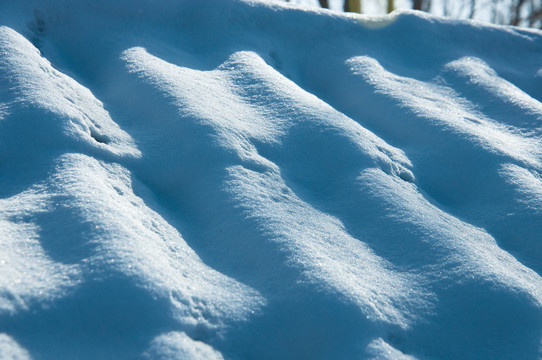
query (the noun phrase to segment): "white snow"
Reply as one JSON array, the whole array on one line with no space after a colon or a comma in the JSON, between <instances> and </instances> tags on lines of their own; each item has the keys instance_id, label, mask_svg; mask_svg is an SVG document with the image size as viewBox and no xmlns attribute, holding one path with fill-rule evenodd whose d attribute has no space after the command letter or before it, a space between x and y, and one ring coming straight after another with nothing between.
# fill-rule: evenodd
<instances>
[{"instance_id":1,"label":"white snow","mask_svg":"<svg viewBox=\"0 0 542 360\"><path fill-rule=\"evenodd\" d=\"M337 13L272 2L241 0L211 0L204 3L186 0L69 0L12 0L0 2L0 359L540 359L542 350L542 32L448 20L407 10L380 17Z\"/></svg>"}]
</instances>

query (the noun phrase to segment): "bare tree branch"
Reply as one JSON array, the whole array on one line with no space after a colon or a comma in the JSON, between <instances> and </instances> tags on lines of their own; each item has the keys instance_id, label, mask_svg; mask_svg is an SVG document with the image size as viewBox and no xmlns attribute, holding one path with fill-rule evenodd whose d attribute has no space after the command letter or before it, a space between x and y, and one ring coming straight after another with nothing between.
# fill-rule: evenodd
<instances>
[{"instance_id":1,"label":"bare tree branch","mask_svg":"<svg viewBox=\"0 0 542 360\"><path fill-rule=\"evenodd\" d=\"M355 12L360 13L362 12L361 1L362 0L345 0L344 3L344 11L347 12Z\"/></svg>"},{"instance_id":2,"label":"bare tree branch","mask_svg":"<svg viewBox=\"0 0 542 360\"><path fill-rule=\"evenodd\" d=\"M475 15L476 9L476 0L471 0L470 2L470 6L469 19L473 19Z\"/></svg>"},{"instance_id":3,"label":"bare tree branch","mask_svg":"<svg viewBox=\"0 0 542 360\"><path fill-rule=\"evenodd\" d=\"M327 0L319 0L320 6L323 8L329 9L329 1Z\"/></svg>"}]
</instances>

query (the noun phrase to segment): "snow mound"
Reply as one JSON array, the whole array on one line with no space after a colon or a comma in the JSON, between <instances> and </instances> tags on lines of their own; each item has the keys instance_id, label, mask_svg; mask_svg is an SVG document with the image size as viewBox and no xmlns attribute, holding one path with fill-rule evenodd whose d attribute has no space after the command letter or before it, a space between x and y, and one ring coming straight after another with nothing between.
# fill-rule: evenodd
<instances>
[{"instance_id":1,"label":"snow mound","mask_svg":"<svg viewBox=\"0 0 542 360\"><path fill-rule=\"evenodd\" d=\"M198 2L173 0L143 1L2 1L0 12L0 358L15 359L538 359L542 354L542 67L542 36L540 32L446 20L408 11L379 18L300 9L291 5L243 0Z\"/></svg>"}]
</instances>

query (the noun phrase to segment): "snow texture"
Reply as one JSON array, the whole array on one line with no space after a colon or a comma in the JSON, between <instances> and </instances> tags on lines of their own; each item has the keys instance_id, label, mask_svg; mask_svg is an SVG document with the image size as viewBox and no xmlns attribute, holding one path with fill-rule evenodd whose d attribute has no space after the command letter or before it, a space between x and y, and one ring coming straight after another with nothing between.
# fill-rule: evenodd
<instances>
[{"instance_id":1,"label":"snow texture","mask_svg":"<svg viewBox=\"0 0 542 360\"><path fill-rule=\"evenodd\" d=\"M9 0L0 2L0 359L541 359L542 348L542 32L448 20L410 11L375 17L303 9L291 4L243 0L209 0L204 3L185 0Z\"/></svg>"}]
</instances>

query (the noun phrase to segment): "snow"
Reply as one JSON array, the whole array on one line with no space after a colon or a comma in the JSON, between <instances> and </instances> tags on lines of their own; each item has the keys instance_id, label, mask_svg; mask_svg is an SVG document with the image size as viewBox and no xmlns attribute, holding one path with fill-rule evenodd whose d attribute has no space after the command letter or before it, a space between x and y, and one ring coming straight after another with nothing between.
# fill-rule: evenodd
<instances>
[{"instance_id":1,"label":"snow","mask_svg":"<svg viewBox=\"0 0 542 360\"><path fill-rule=\"evenodd\" d=\"M0 359L539 359L542 355L542 277L542 32L448 20L408 10L384 16L345 14L271 2L240 0L199 2L172 0L142 1L25 0L0 2Z\"/></svg>"}]
</instances>

